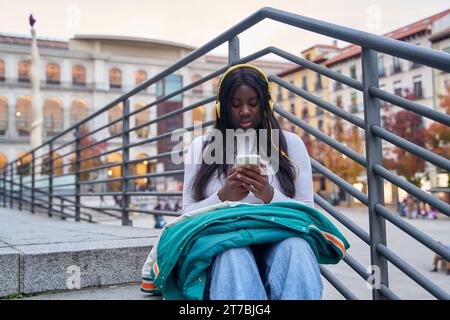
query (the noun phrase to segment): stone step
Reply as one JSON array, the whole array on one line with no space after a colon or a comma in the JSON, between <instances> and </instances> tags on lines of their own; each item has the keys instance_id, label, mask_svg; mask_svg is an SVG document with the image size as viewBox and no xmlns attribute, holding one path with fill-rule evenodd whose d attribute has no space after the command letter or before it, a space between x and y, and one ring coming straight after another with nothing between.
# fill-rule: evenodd
<instances>
[{"instance_id":1,"label":"stone step","mask_svg":"<svg viewBox=\"0 0 450 320\"><path fill-rule=\"evenodd\" d=\"M0 297L21 293L26 294L52 291L135 283L140 281L141 268L160 231L153 229L70 222L5 208L0 208Z\"/></svg>"}]
</instances>

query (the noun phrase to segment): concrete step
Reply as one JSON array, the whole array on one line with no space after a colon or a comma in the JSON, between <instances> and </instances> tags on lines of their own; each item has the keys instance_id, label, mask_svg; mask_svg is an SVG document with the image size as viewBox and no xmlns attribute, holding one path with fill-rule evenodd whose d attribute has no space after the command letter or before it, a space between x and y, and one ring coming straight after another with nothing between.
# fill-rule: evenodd
<instances>
[{"instance_id":1,"label":"concrete step","mask_svg":"<svg viewBox=\"0 0 450 320\"><path fill-rule=\"evenodd\" d=\"M47 217L5 208L0 208L0 297L21 293L26 294L50 291L135 283L140 281L141 268L156 239L159 234L160 230L142 228L80 223L51 219Z\"/></svg>"}]
</instances>

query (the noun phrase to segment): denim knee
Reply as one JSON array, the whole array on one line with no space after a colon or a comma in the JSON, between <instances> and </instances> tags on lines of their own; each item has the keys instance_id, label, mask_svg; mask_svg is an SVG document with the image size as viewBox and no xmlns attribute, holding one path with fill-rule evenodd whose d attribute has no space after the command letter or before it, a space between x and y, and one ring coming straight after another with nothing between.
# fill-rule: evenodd
<instances>
[{"instance_id":1,"label":"denim knee","mask_svg":"<svg viewBox=\"0 0 450 320\"><path fill-rule=\"evenodd\" d=\"M304 253L309 253L313 254L312 250L309 244L305 239L297 237L292 237L281 241L278 244L278 248L282 250L286 250L292 252L296 252L306 254Z\"/></svg>"}]
</instances>

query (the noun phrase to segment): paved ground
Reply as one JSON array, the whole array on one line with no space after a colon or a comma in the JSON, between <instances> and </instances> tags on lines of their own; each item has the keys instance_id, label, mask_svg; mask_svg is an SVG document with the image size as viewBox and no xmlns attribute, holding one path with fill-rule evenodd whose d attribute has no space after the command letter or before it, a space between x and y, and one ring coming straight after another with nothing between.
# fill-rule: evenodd
<instances>
[{"instance_id":1,"label":"paved ground","mask_svg":"<svg viewBox=\"0 0 450 320\"><path fill-rule=\"evenodd\" d=\"M389 223L387 224L388 247L420 272L449 293L450 291L450 277L442 272L434 273L430 272L434 255L430 250ZM139 286L135 284L122 286L88 289L63 293L41 294L31 299L153 299L139 292ZM434 299L434 297L401 272L394 266L389 263L389 279L391 289L403 299ZM371 293L362 278L343 262L336 266L327 266L359 299L371 299ZM443 243L450 244L450 218L441 215L438 220L406 220L411 224ZM351 245L348 253L358 260L365 267L370 265L370 258L368 246L337 221L330 217L348 239ZM368 232L368 221L367 208L356 208L338 207L344 214ZM148 229L149 234L154 235L157 230L152 229L154 222L153 217L141 214L132 216L134 226ZM324 278L325 290L323 299L344 299ZM120 224L119 221L104 222L111 225ZM0 223L0 232L5 224ZM14 232L9 228L9 234ZM171 217L165 218L170 222ZM31 231L32 227L25 229Z\"/></svg>"}]
</instances>

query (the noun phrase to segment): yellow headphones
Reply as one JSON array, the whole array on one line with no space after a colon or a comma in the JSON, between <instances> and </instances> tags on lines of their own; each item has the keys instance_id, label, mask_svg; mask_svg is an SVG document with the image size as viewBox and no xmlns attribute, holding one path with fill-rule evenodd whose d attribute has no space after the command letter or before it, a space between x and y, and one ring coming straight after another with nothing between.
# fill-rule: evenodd
<instances>
[{"instance_id":1,"label":"yellow headphones","mask_svg":"<svg viewBox=\"0 0 450 320\"><path fill-rule=\"evenodd\" d=\"M273 112L273 103L270 92L270 84L267 75L259 68L255 66L248 64L238 64L229 68L222 76L218 84L216 100L216 110L218 120L220 117L220 108L221 108L219 99L220 95L221 84L222 84L224 78L231 72L237 69L242 68L250 68L255 70L261 74L264 78L267 84L268 88L269 104L270 112Z\"/></svg>"},{"instance_id":2,"label":"yellow headphones","mask_svg":"<svg viewBox=\"0 0 450 320\"><path fill-rule=\"evenodd\" d=\"M216 107L217 119L221 118L220 117L220 111L221 109L219 97L220 97L220 91L223 80L229 73L237 69L242 68L250 68L255 70L261 74L264 78L266 82L268 87L269 105L270 112L273 113L274 104L272 98L270 91L270 83L268 78L266 74L259 68L253 65L247 64L238 64L229 68L222 76L219 81L217 90L216 101ZM285 152L277 147L272 140L272 126L270 120L268 121L270 130L271 141L275 148L279 151L281 155L287 159L297 168L297 172L296 176L298 176L300 170L297 164L289 158ZM265 116L268 118L267 112L264 112Z\"/></svg>"}]
</instances>

